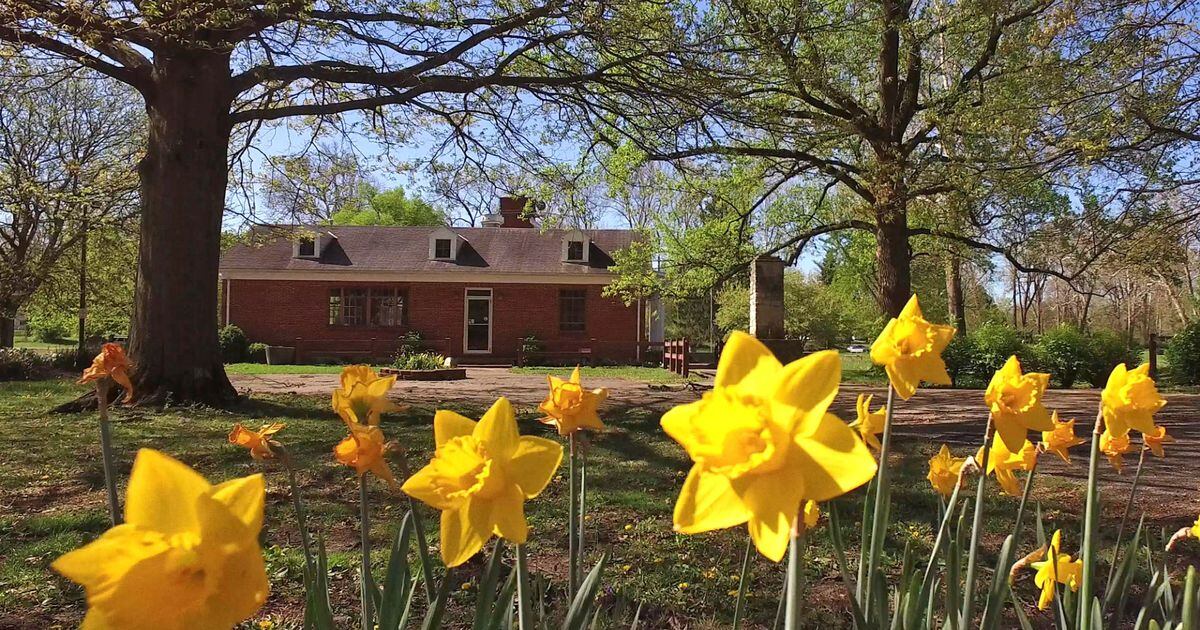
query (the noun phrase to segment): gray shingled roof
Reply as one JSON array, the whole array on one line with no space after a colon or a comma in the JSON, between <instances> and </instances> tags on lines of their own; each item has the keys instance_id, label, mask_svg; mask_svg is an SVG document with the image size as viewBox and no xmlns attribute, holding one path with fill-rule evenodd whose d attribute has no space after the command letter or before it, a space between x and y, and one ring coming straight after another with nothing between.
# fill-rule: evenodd
<instances>
[{"instance_id":1,"label":"gray shingled roof","mask_svg":"<svg viewBox=\"0 0 1200 630\"><path fill-rule=\"evenodd\" d=\"M335 240L325 246L320 259L293 258L291 234L297 226L263 226L255 230L249 244L237 244L222 254L220 270L318 271L323 270L406 271L485 271L501 273L545 273L588 274L605 273L612 262L612 252L630 245L638 237L635 231L610 229L582 230L592 241L588 264L561 261L562 236L571 230L561 229L542 230L535 228L450 228L465 240L455 261L429 260L429 236L439 227L338 226L301 229L325 232L334 236Z\"/></svg>"}]
</instances>

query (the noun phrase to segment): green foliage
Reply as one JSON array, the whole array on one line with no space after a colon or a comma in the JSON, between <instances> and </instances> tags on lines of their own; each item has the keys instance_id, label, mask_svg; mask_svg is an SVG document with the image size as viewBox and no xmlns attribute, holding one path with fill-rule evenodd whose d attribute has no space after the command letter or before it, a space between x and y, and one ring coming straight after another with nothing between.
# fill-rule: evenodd
<instances>
[{"instance_id":1,"label":"green foliage","mask_svg":"<svg viewBox=\"0 0 1200 630\"><path fill-rule=\"evenodd\" d=\"M1032 348L1040 369L1050 373L1055 382L1060 386L1066 388L1072 387L1078 375L1085 369L1090 357L1089 339L1083 332L1074 326L1067 324L1062 324L1042 334Z\"/></svg>"},{"instance_id":2,"label":"green foliage","mask_svg":"<svg viewBox=\"0 0 1200 630\"><path fill-rule=\"evenodd\" d=\"M409 330L402 335L399 341L399 355L421 352L424 346L423 338L420 332L415 330Z\"/></svg>"},{"instance_id":3,"label":"green foliage","mask_svg":"<svg viewBox=\"0 0 1200 630\"><path fill-rule=\"evenodd\" d=\"M46 314L39 313L30 317L28 321L28 327L34 338L43 342L59 342L72 338L78 321L73 319L69 313Z\"/></svg>"},{"instance_id":4,"label":"green foliage","mask_svg":"<svg viewBox=\"0 0 1200 630\"><path fill-rule=\"evenodd\" d=\"M247 354L247 362L251 363L262 364L266 364L266 354L267 344L259 342L255 342L248 345Z\"/></svg>"},{"instance_id":5,"label":"green foliage","mask_svg":"<svg viewBox=\"0 0 1200 630\"><path fill-rule=\"evenodd\" d=\"M440 369L444 366L445 358L441 355L430 352L404 352L397 354L390 367L401 370L433 370Z\"/></svg>"},{"instance_id":6,"label":"green foliage","mask_svg":"<svg viewBox=\"0 0 1200 630\"><path fill-rule=\"evenodd\" d=\"M74 350L63 350L52 352L44 352L19 348L0 348L0 381L27 380L39 378L45 378L55 371L63 371L74 370L78 367L78 352Z\"/></svg>"},{"instance_id":7,"label":"green foliage","mask_svg":"<svg viewBox=\"0 0 1200 630\"><path fill-rule=\"evenodd\" d=\"M1174 335L1167 345L1165 352L1165 357L1169 366L1169 375L1174 382L1181 384L1200 384L1200 323L1193 322Z\"/></svg>"},{"instance_id":8,"label":"green foliage","mask_svg":"<svg viewBox=\"0 0 1200 630\"><path fill-rule=\"evenodd\" d=\"M944 350L942 356L953 386L960 386L964 377L968 377L972 372L978 351L971 335L956 335Z\"/></svg>"},{"instance_id":9,"label":"green foliage","mask_svg":"<svg viewBox=\"0 0 1200 630\"><path fill-rule=\"evenodd\" d=\"M1109 375L1114 367L1123 362L1129 367L1135 367L1140 361L1140 351L1134 346L1130 345L1124 336L1110 331L1089 331L1087 362L1084 366L1082 377L1094 387L1103 387L1106 383Z\"/></svg>"},{"instance_id":10,"label":"green foliage","mask_svg":"<svg viewBox=\"0 0 1200 630\"><path fill-rule=\"evenodd\" d=\"M650 234L644 234L627 247L611 252L614 264L609 268L615 275L612 281L603 288L602 295L619 299L628 306L641 299L663 291L663 278L654 270L654 258L657 248Z\"/></svg>"},{"instance_id":11,"label":"green foliage","mask_svg":"<svg viewBox=\"0 0 1200 630\"><path fill-rule=\"evenodd\" d=\"M1023 354L1024 345L1017 330L1005 324L999 323L986 323L971 331L970 336L975 353L971 363L973 372L986 380L994 372L1002 367L1005 362L1010 356Z\"/></svg>"},{"instance_id":12,"label":"green foliage","mask_svg":"<svg viewBox=\"0 0 1200 630\"><path fill-rule=\"evenodd\" d=\"M335 225L427 226L436 226L445 225L447 221L444 213L420 198L407 196L404 190L398 187L378 192L372 185L366 184L360 188L360 198L354 203L334 212L330 218L330 224Z\"/></svg>"},{"instance_id":13,"label":"green foliage","mask_svg":"<svg viewBox=\"0 0 1200 630\"><path fill-rule=\"evenodd\" d=\"M850 330L845 313L850 309L839 294L820 282L809 280L799 273L787 273L784 278L785 332L786 338L804 340L819 348L833 347L848 337ZM716 318L718 327L723 331L748 330L750 293L749 288L744 285L731 285L718 294Z\"/></svg>"},{"instance_id":14,"label":"green foliage","mask_svg":"<svg viewBox=\"0 0 1200 630\"><path fill-rule=\"evenodd\" d=\"M220 329L218 334L219 348L224 363L239 363L247 361L250 349L250 344L244 332L241 328L235 325L228 325ZM263 350L265 359L265 346Z\"/></svg>"}]
</instances>

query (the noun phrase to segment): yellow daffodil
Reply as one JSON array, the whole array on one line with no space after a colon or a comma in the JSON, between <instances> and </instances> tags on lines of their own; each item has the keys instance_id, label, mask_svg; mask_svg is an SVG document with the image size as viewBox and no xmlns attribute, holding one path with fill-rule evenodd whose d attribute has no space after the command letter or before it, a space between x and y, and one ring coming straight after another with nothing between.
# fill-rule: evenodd
<instances>
[{"instance_id":1,"label":"yellow daffodil","mask_svg":"<svg viewBox=\"0 0 1200 630\"><path fill-rule=\"evenodd\" d=\"M1102 411L1107 430L1115 436L1126 435L1131 428L1144 433L1155 432L1153 415L1167 403L1158 392L1154 381L1148 374L1149 364L1144 364L1130 371L1123 362L1114 368L1102 393Z\"/></svg>"},{"instance_id":2,"label":"yellow daffodil","mask_svg":"<svg viewBox=\"0 0 1200 630\"><path fill-rule=\"evenodd\" d=\"M1001 439L993 439L992 446L988 459L986 474L994 474L1002 491L1011 496L1021 496L1022 488L1015 474L1016 471L1030 471L1036 466L1037 449L1029 440L1025 440L1021 448L1014 452L1010 451ZM981 446L976 455L976 462L982 462L983 449Z\"/></svg>"},{"instance_id":3,"label":"yellow daffodil","mask_svg":"<svg viewBox=\"0 0 1200 630\"><path fill-rule=\"evenodd\" d=\"M238 422L228 435L228 443L248 448L252 457L258 460L274 458L274 454L271 449L270 442L273 435L285 427L285 423L264 424L257 432L246 428Z\"/></svg>"},{"instance_id":4,"label":"yellow daffodil","mask_svg":"<svg viewBox=\"0 0 1200 630\"><path fill-rule=\"evenodd\" d=\"M1190 531L1191 531L1192 536L1196 538L1200 538L1200 516L1198 516L1196 520L1192 526Z\"/></svg>"},{"instance_id":5,"label":"yellow daffodil","mask_svg":"<svg viewBox=\"0 0 1200 630\"><path fill-rule=\"evenodd\" d=\"M857 419L849 425L858 431L863 441L874 450L879 451L882 447L877 435L883 432L886 419L886 407L882 406L874 412L869 411L873 395L859 394L856 403Z\"/></svg>"},{"instance_id":6,"label":"yellow daffodil","mask_svg":"<svg viewBox=\"0 0 1200 630\"><path fill-rule=\"evenodd\" d=\"M104 343L100 353L95 356L91 365L83 371L78 383L82 384L106 378L110 378L125 390L124 400L128 402L132 400L134 389L128 374L132 366L128 360L123 348L118 343Z\"/></svg>"},{"instance_id":7,"label":"yellow daffodil","mask_svg":"<svg viewBox=\"0 0 1200 630\"><path fill-rule=\"evenodd\" d=\"M1114 435L1106 428L1100 438L1099 448L1105 455L1118 473L1122 473L1123 455L1128 454L1132 449L1130 438L1127 431L1124 435Z\"/></svg>"},{"instance_id":8,"label":"yellow daffodil","mask_svg":"<svg viewBox=\"0 0 1200 630\"><path fill-rule=\"evenodd\" d=\"M382 413L398 411L401 407L388 399L387 394L396 381L396 376L380 377L367 365L354 365L343 368L340 379L340 387L334 390L332 397L332 407L347 424L354 422L375 426L379 425Z\"/></svg>"},{"instance_id":9,"label":"yellow daffodil","mask_svg":"<svg viewBox=\"0 0 1200 630\"><path fill-rule=\"evenodd\" d=\"M379 427L354 423L347 423L351 434L334 447L334 456L337 461L347 466L354 468L359 476L370 472L393 488L399 485L391 471L385 457L387 445L383 432Z\"/></svg>"},{"instance_id":10,"label":"yellow daffodil","mask_svg":"<svg viewBox=\"0 0 1200 630\"><path fill-rule=\"evenodd\" d=\"M1069 449L1087 441L1076 436L1074 430L1075 420L1060 421L1056 410L1052 416L1053 430L1042 432L1042 446L1045 451L1055 453L1066 462L1070 462Z\"/></svg>"},{"instance_id":11,"label":"yellow daffodil","mask_svg":"<svg viewBox=\"0 0 1200 630\"><path fill-rule=\"evenodd\" d=\"M186 465L158 451L143 449L138 452L129 478L124 524L111 528L96 540L53 561L53 569L85 588L89 609L81 627L90 629L115 628L138 630L185 630L195 628L229 628L255 614L268 597L268 582L258 538L263 519L264 483L261 473L213 486Z\"/></svg>"},{"instance_id":12,"label":"yellow daffodil","mask_svg":"<svg viewBox=\"0 0 1200 630\"><path fill-rule=\"evenodd\" d=\"M1074 591L1078 591L1082 576L1082 560L1071 561L1069 554L1061 553L1061 531L1055 531L1043 560L1031 564L1032 568L1036 570L1034 580L1037 587L1041 589L1041 593L1038 605L1041 610L1047 609L1053 601L1055 594L1055 586L1060 583L1068 586Z\"/></svg>"},{"instance_id":13,"label":"yellow daffodil","mask_svg":"<svg viewBox=\"0 0 1200 630\"><path fill-rule=\"evenodd\" d=\"M1145 447L1150 449L1153 454L1158 457L1164 457L1165 453L1163 448L1164 444L1171 443L1175 441L1173 437L1168 435L1164 426L1155 425L1154 431L1143 433L1143 439Z\"/></svg>"},{"instance_id":14,"label":"yellow daffodil","mask_svg":"<svg viewBox=\"0 0 1200 630\"><path fill-rule=\"evenodd\" d=\"M550 392L539 406L539 411L547 415L541 421L556 427L560 435L568 435L582 428L599 430L604 428L596 409L607 397L607 390L602 388L587 390L582 387L580 379L580 368L576 367L567 382L554 376L548 376Z\"/></svg>"},{"instance_id":15,"label":"yellow daffodil","mask_svg":"<svg viewBox=\"0 0 1200 630\"><path fill-rule=\"evenodd\" d=\"M949 497L958 483L961 469L966 459L953 457L947 445L943 444L937 454L929 460L929 470L927 477L933 488L944 497Z\"/></svg>"},{"instance_id":16,"label":"yellow daffodil","mask_svg":"<svg viewBox=\"0 0 1200 630\"><path fill-rule=\"evenodd\" d=\"M431 462L407 480L402 489L411 496L441 511L441 555L447 567L458 566L477 553L493 533L517 544L526 543L529 529L524 514L524 502L542 492L560 465L563 455L562 446L549 439L519 435L512 405L503 397L495 402L478 423L453 412L439 409L434 418L436 451Z\"/></svg>"},{"instance_id":17,"label":"yellow daffodil","mask_svg":"<svg viewBox=\"0 0 1200 630\"><path fill-rule=\"evenodd\" d=\"M1054 431L1054 426L1051 417L1042 402L1050 375L1043 373L1033 373L1023 374L1018 359L1012 355L1002 368L994 374L985 393L985 401L989 408L997 434L1009 450L1014 452L1020 449L1026 440L1028 430L1043 431Z\"/></svg>"},{"instance_id":18,"label":"yellow daffodil","mask_svg":"<svg viewBox=\"0 0 1200 630\"><path fill-rule=\"evenodd\" d=\"M820 510L819 505L816 501L808 500L804 503L803 512L803 521L806 528L811 529L817 526L820 516Z\"/></svg>"},{"instance_id":19,"label":"yellow daffodil","mask_svg":"<svg viewBox=\"0 0 1200 630\"><path fill-rule=\"evenodd\" d=\"M673 511L676 532L691 534L737 526L748 522L749 533L760 553L777 562L786 552L792 530L805 500L825 501L841 495L869 481L877 470L873 455L848 426L826 410L837 393L840 376L840 359L835 351L816 352L784 367L760 341L741 332L732 334L720 359L713 387L701 400L670 409L660 421L664 431L684 447L694 462Z\"/></svg>"},{"instance_id":20,"label":"yellow daffodil","mask_svg":"<svg viewBox=\"0 0 1200 630\"><path fill-rule=\"evenodd\" d=\"M913 295L897 318L891 319L871 347L870 355L874 363L884 367L892 386L901 398L907 400L914 394L921 381L937 384L950 385L951 381L941 354L954 335L956 330L950 326L933 324L924 319L916 295Z\"/></svg>"}]
</instances>

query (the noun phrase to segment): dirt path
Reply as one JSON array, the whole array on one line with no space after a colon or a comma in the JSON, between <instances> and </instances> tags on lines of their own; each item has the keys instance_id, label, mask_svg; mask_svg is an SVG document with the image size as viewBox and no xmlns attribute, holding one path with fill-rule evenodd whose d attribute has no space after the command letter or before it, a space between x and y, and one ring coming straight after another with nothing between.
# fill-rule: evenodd
<instances>
[{"instance_id":1,"label":"dirt path","mask_svg":"<svg viewBox=\"0 0 1200 630\"><path fill-rule=\"evenodd\" d=\"M1197 514L1200 500L1200 394L1168 394L1168 404L1157 418L1177 441L1167 446L1168 459L1147 458L1137 503L1155 516L1179 518L1180 514ZM986 418L981 390L925 389L897 407L895 429L898 442L922 441L934 446L946 442L957 456L971 453L978 447ZM433 407L448 402L488 405L502 394L519 407L535 407L546 394L545 376L513 373L505 368L467 368L467 380L438 382L399 382L394 390L396 400ZM642 382L616 378L589 379L588 386L609 388L608 408L644 407L664 411L674 405L699 399L702 391L680 386L652 386ZM328 395L337 384L337 375L235 375L230 378L240 391ZM1091 429L1099 399L1099 390L1053 390L1047 393L1047 407L1058 410L1062 419L1077 419L1076 434L1084 437ZM883 386L844 385L831 410L848 422L855 417L855 399L860 392L875 394L874 405L881 406L887 397ZM1107 462L1101 462L1102 482L1115 490L1105 499L1122 508L1137 460L1136 454L1126 457L1126 474L1118 475ZM1085 479L1087 452L1079 447L1070 465L1051 455L1041 458L1039 466L1047 474L1074 479Z\"/></svg>"}]
</instances>

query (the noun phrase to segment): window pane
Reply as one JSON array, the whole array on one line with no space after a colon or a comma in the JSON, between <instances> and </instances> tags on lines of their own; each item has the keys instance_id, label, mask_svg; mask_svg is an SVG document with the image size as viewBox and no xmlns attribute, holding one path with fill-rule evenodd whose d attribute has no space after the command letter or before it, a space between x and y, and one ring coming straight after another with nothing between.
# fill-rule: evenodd
<instances>
[{"instance_id":1,"label":"window pane","mask_svg":"<svg viewBox=\"0 0 1200 630\"><path fill-rule=\"evenodd\" d=\"M329 325L342 325L342 301L340 289L331 289L329 296Z\"/></svg>"},{"instance_id":2,"label":"window pane","mask_svg":"<svg viewBox=\"0 0 1200 630\"><path fill-rule=\"evenodd\" d=\"M435 258L447 259L451 257L451 241L448 239L435 239Z\"/></svg>"},{"instance_id":3,"label":"window pane","mask_svg":"<svg viewBox=\"0 0 1200 630\"><path fill-rule=\"evenodd\" d=\"M585 330L585 313L586 291L578 289L565 289L560 291L560 330L566 332L579 332Z\"/></svg>"},{"instance_id":4,"label":"window pane","mask_svg":"<svg viewBox=\"0 0 1200 630\"><path fill-rule=\"evenodd\" d=\"M368 294L367 289L345 289L343 292L343 314L342 321L343 325L352 326L360 326L366 324L366 314Z\"/></svg>"},{"instance_id":5,"label":"window pane","mask_svg":"<svg viewBox=\"0 0 1200 630\"><path fill-rule=\"evenodd\" d=\"M402 322L402 301L400 292L395 289L370 289L371 300L370 309L371 324L377 326L399 326Z\"/></svg>"},{"instance_id":6,"label":"window pane","mask_svg":"<svg viewBox=\"0 0 1200 630\"><path fill-rule=\"evenodd\" d=\"M583 260L583 247L584 243L581 241L569 241L568 243L567 256L568 260Z\"/></svg>"},{"instance_id":7,"label":"window pane","mask_svg":"<svg viewBox=\"0 0 1200 630\"><path fill-rule=\"evenodd\" d=\"M315 256L315 243L313 238L303 238L299 240L298 251L298 256Z\"/></svg>"}]
</instances>

